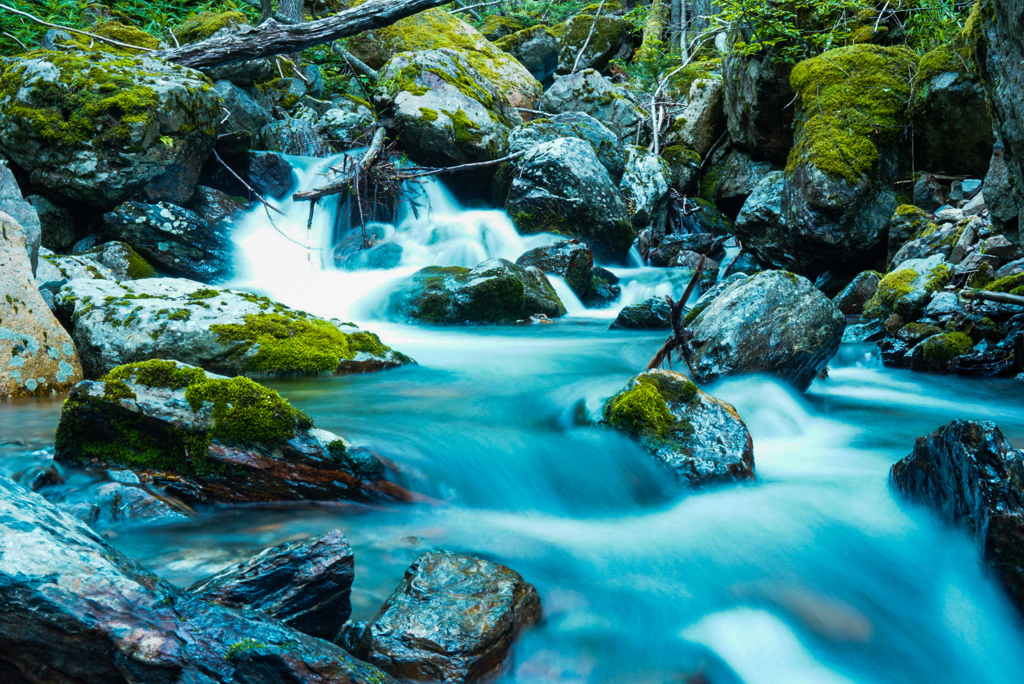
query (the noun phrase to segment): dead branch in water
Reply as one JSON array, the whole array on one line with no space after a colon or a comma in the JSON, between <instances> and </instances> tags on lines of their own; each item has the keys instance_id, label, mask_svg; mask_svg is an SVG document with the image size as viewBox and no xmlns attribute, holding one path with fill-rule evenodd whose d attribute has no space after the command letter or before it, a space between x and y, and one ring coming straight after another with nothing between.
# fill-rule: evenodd
<instances>
[{"instance_id":1,"label":"dead branch in water","mask_svg":"<svg viewBox=\"0 0 1024 684\"><path fill-rule=\"evenodd\" d=\"M670 320L673 332L656 354L645 370L652 370L658 368L667 361L671 367L671 355L673 351L678 351L689 367L692 353L690 342L694 334L683 326L682 320L685 307L699 280L707 257L702 255L688 285L681 298L677 302L666 294L665 298L670 307Z\"/></svg>"}]
</instances>

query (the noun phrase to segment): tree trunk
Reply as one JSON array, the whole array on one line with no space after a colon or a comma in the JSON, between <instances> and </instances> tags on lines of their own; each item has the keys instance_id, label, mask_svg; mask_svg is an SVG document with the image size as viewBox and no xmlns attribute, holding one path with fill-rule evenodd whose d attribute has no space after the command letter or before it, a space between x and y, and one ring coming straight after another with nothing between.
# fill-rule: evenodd
<instances>
[{"instance_id":1,"label":"tree trunk","mask_svg":"<svg viewBox=\"0 0 1024 684\"><path fill-rule=\"evenodd\" d=\"M279 11L283 16L296 21L301 21L302 17L303 4L303 0L279 0Z\"/></svg>"},{"instance_id":2,"label":"tree trunk","mask_svg":"<svg viewBox=\"0 0 1024 684\"><path fill-rule=\"evenodd\" d=\"M292 53L365 31L388 26L406 17L431 8L447 4L451 0L371 0L359 6L322 19L290 26L283 25L272 19L263 24L225 37L215 38L171 49L150 53L155 57L193 68L208 68L230 63Z\"/></svg>"},{"instance_id":3,"label":"tree trunk","mask_svg":"<svg viewBox=\"0 0 1024 684\"><path fill-rule=\"evenodd\" d=\"M637 61L643 63L651 59L663 49L660 43L667 19L669 6L665 0L653 0L644 25L642 43L637 55Z\"/></svg>"}]
</instances>

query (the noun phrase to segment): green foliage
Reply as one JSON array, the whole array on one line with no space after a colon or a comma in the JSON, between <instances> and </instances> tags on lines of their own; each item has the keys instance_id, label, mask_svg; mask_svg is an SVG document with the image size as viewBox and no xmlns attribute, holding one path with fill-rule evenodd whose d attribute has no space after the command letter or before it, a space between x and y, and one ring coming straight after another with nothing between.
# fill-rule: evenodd
<instances>
[{"instance_id":1,"label":"green foliage","mask_svg":"<svg viewBox=\"0 0 1024 684\"><path fill-rule=\"evenodd\" d=\"M517 0L513 3L504 3L481 9L482 22L477 23L477 27L485 26L490 16L500 14L504 17L515 22L523 28L528 28L540 24L551 25L562 22L575 15L585 13L593 15L596 11L598 5L588 0ZM619 5L614 2L605 2L602 14L618 9ZM470 19L465 14L464 19Z\"/></svg>"}]
</instances>

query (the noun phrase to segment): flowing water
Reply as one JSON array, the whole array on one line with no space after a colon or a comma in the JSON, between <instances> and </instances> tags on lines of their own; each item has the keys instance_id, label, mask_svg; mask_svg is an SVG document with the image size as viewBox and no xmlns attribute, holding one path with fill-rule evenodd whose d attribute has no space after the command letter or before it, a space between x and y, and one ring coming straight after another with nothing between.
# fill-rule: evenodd
<instances>
[{"instance_id":1,"label":"flowing water","mask_svg":"<svg viewBox=\"0 0 1024 684\"><path fill-rule=\"evenodd\" d=\"M710 389L735 405L753 433L758 483L688 494L678 492L670 476L632 441L591 425L603 402L649 361L665 334L608 331L608 312L590 311L571 300L569 316L553 324L522 327L424 328L389 320L387 293L401 277L427 264L472 265L487 257L511 258L551 237L520 237L500 212L460 211L438 184L425 188L431 211L402 217L384 238L402 244L402 263L389 270L342 272L331 268L332 208L326 204L306 230L306 208L283 203L274 228L260 209L238 225L239 285L318 314L357 320L420 364L381 374L268 382L320 425L385 454L417 477L438 504L395 507L339 505L205 508L188 522L107 530L113 544L172 582L185 584L271 545L341 528L357 554L353 619L371 619L411 561L426 549L445 548L478 554L510 565L538 588L545 620L519 640L506 682L904 683L1019 682L1024 671L1024 645L1017 618L965 535L941 526L928 511L899 503L888 489L888 468L909 452L915 438L954 418L996 420L1013 443L1024 446L1024 387L1012 381L933 376L881 368L871 345L842 347L828 377L800 396L766 378L731 379ZM0 404L1 465L8 474L30 462L51 443L60 401ZM665 269L614 269L623 279L623 303L682 288ZM306 165L301 184L318 185L317 167Z\"/></svg>"}]
</instances>

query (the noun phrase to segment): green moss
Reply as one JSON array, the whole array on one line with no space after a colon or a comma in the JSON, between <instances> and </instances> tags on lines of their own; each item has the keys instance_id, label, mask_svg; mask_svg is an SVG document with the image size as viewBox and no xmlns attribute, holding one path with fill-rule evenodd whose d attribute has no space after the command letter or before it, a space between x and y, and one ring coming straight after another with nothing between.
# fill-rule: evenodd
<instances>
[{"instance_id":1,"label":"green moss","mask_svg":"<svg viewBox=\"0 0 1024 684\"><path fill-rule=\"evenodd\" d=\"M251 638L246 638L231 645L225 653L224 658L230 660L246 652L258 649L264 648L268 645Z\"/></svg>"},{"instance_id":2,"label":"green moss","mask_svg":"<svg viewBox=\"0 0 1024 684\"><path fill-rule=\"evenodd\" d=\"M940 364L945 364L957 357L968 353L973 349L973 343L970 337L964 333L954 332L931 337L924 342L922 351L925 361Z\"/></svg>"},{"instance_id":3,"label":"green moss","mask_svg":"<svg viewBox=\"0 0 1024 684\"><path fill-rule=\"evenodd\" d=\"M897 143L904 133L911 92L910 77L917 67L917 56L907 48L870 45L856 45L835 49L797 64L791 74L791 85L800 98L794 147L787 162L787 173L791 175L800 167L814 166L830 177L856 184L875 177L880 156L878 147Z\"/></svg>"},{"instance_id":4,"label":"green moss","mask_svg":"<svg viewBox=\"0 0 1024 684\"><path fill-rule=\"evenodd\" d=\"M951 268L947 263L942 263L930 270L925 285L926 292L933 292L943 288L949 283L952 278L953 273Z\"/></svg>"},{"instance_id":5,"label":"green moss","mask_svg":"<svg viewBox=\"0 0 1024 684\"><path fill-rule=\"evenodd\" d=\"M160 41L151 35L133 26L128 25L116 20L109 20L101 23L88 29L90 33L129 45L137 46L140 50L134 50L105 43L83 35L73 34L69 43L76 46L80 49L94 49L115 54L136 55L142 50L153 50L160 49Z\"/></svg>"},{"instance_id":6,"label":"green moss","mask_svg":"<svg viewBox=\"0 0 1024 684\"><path fill-rule=\"evenodd\" d=\"M701 304L699 303L686 312L681 321L683 327L687 327L709 306L713 303L713 300L708 300Z\"/></svg>"},{"instance_id":7,"label":"green moss","mask_svg":"<svg viewBox=\"0 0 1024 684\"><path fill-rule=\"evenodd\" d=\"M631 389L612 398L605 408L605 420L612 426L634 436L639 436L650 433L663 437L670 429L675 421L664 398L660 394L656 385L647 378L641 377Z\"/></svg>"},{"instance_id":8,"label":"green moss","mask_svg":"<svg viewBox=\"0 0 1024 684\"><path fill-rule=\"evenodd\" d=\"M477 29L482 34L490 41L499 41L498 45L500 49L505 49L499 40L523 30L525 28L523 22L515 18L498 15L491 15L486 17Z\"/></svg>"},{"instance_id":9,"label":"green moss","mask_svg":"<svg viewBox=\"0 0 1024 684\"><path fill-rule=\"evenodd\" d=\"M183 44L197 42L209 38L220 29L246 23L245 15L237 11L217 12L204 11L193 15L172 31L178 42Z\"/></svg>"},{"instance_id":10,"label":"green moss","mask_svg":"<svg viewBox=\"0 0 1024 684\"><path fill-rule=\"evenodd\" d=\"M667 147L663 150L661 156L669 165L674 167L682 165L699 167L702 161L700 154L682 144L675 144Z\"/></svg>"},{"instance_id":11,"label":"green moss","mask_svg":"<svg viewBox=\"0 0 1024 684\"><path fill-rule=\"evenodd\" d=\"M211 433L214 438L228 444L255 445L276 445L291 439L297 430L305 430L313 427L312 418L293 407L276 392L244 377L237 377L232 379L209 379L189 385L185 390L186 398L194 411L198 411L206 403L212 404L212 416L214 423Z\"/></svg>"},{"instance_id":12,"label":"green moss","mask_svg":"<svg viewBox=\"0 0 1024 684\"><path fill-rule=\"evenodd\" d=\"M420 107L419 110L421 114L424 121L431 122L435 121L438 117L436 110Z\"/></svg>"},{"instance_id":13,"label":"green moss","mask_svg":"<svg viewBox=\"0 0 1024 684\"><path fill-rule=\"evenodd\" d=\"M865 305L863 309L863 317L867 319L883 318L889 315L896 307L900 299L912 293L914 283L919 275L912 269L901 269L888 274L879 282L878 289L875 294Z\"/></svg>"},{"instance_id":14,"label":"green moss","mask_svg":"<svg viewBox=\"0 0 1024 684\"><path fill-rule=\"evenodd\" d=\"M1024 286L1024 273L1008 276L996 280L983 287L987 291L1011 293L1018 288Z\"/></svg>"},{"instance_id":15,"label":"green moss","mask_svg":"<svg viewBox=\"0 0 1024 684\"><path fill-rule=\"evenodd\" d=\"M479 126L469 118L463 110L459 109L454 111L446 110L441 111L451 119L455 141L464 144L478 144L482 139L482 135Z\"/></svg>"},{"instance_id":16,"label":"green moss","mask_svg":"<svg viewBox=\"0 0 1024 684\"><path fill-rule=\"evenodd\" d=\"M192 384L201 382L206 379L206 374L202 369L191 367L183 367L171 361L156 359L133 364L119 366L111 370L101 379L105 382L130 382L151 387L165 388L175 390L184 388Z\"/></svg>"},{"instance_id":17,"label":"green moss","mask_svg":"<svg viewBox=\"0 0 1024 684\"><path fill-rule=\"evenodd\" d=\"M109 401L118 402L125 400L134 400L137 396L128 386L125 382L118 380L112 380L109 382L105 383L103 398Z\"/></svg>"},{"instance_id":18,"label":"green moss","mask_svg":"<svg viewBox=\"0 0 1024 684\"><path fill-rule=\"evenodd\" d=\"M183 321L189 320L191 316L191 310L184 308L180 308L169 312L166 316L168 320Z\"/></svg>"},{"instance_id":19,"label":"green moss","mask_svg":"<svg viewBox=\"0 0 1024 684\"><path fill-rule=\"evenodd\" d=\"M146 279L156 277L157 273L154 267L144 258L140 255L130 246L126 243L121 243L126 251L127 266L126 273L127 277L132 280Z\"/></svg>"},{"instance_id":20,"label":"green moss","mask_svg":"<svg viewBox=\"0 0 1024 684\"><path fill-rule=\"evenodd\" d=\"M191 301L202 300L209 299L220 295L222 291L209 288L203 288L187 295L187 299Z\"/></svg>"}]
</instances>

